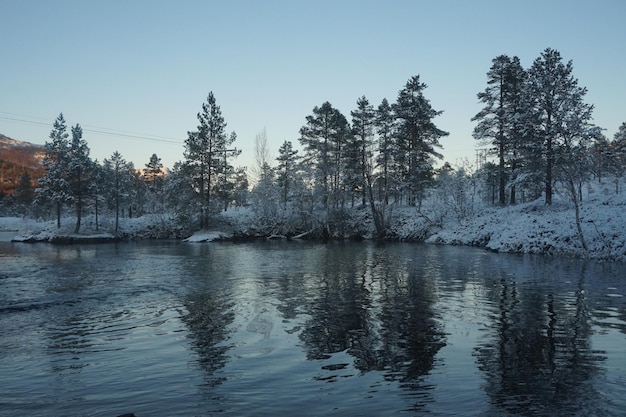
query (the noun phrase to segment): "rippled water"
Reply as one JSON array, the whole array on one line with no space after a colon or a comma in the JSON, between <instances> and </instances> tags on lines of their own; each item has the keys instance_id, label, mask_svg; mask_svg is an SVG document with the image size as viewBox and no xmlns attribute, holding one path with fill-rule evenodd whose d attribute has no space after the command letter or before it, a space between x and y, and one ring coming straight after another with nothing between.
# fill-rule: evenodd
<instances>
[{"instance_id":1,"label":"rippled water","mask_svg":"<svg viewBox=\"0 0 626 417\"><path fill-rule=\"evenodd\" d=\"M248 244L196 244L152 242L67 246L13 244L0 241L0 416L115 416L133 411L137 416L414 415L462 415L619 416L626 410L626 266L619 264L488 253L477 249L406 244L341 243L323 244L276 242Z\"/></svg>"}]
</instances>

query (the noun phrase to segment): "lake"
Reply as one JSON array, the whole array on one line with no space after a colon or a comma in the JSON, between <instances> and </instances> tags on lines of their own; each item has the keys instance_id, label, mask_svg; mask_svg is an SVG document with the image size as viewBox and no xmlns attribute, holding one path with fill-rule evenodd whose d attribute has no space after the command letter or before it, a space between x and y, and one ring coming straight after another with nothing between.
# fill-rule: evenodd
<instances>
[{"instance_id":1,"label":"lake","mask_svg":"<svg viewBox=\"0 0 626 417\"><path fill-rule=\"evenodd\" d=\"M486 416L619 416L626 411L626 265L564 258L489 253L476 248L409 244L276 242L191 244L179 242L157 241L65 246L0 242L0 416L115 416L133 412L137 416L366 416L459 415Z\"/></svg>"}]
</instances>

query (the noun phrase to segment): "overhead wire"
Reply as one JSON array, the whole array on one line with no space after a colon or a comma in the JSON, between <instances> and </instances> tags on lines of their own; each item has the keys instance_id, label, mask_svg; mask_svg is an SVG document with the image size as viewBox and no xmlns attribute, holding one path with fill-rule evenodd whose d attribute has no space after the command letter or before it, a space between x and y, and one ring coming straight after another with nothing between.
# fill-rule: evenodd
<instances>
[{"instance_id":1,"label":"overhead wire","mask_svg":"<svg viewBox=\"0 0 626 417\"><path fill-rule=\"evenodd\" d=\"M93 133L141 140L181 145L182 141L171 138L160 136L145 134L141 133L127 132L120 130L95 126L81 125L83 131ZM52 125L48 122L32 120L27 119L43 119L43 118L6 112L0 112L0 119L15 122L33 125L46 126Z\"/></svg>"}]
</instances>

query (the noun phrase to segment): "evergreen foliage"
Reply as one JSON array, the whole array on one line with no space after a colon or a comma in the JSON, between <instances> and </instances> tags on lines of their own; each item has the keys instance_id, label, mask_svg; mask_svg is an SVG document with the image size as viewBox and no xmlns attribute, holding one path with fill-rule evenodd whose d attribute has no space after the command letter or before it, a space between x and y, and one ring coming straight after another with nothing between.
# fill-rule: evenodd
<instances>
[{"instance_id":1,"label":"evergreen foliage","mask_svg":"<svg viewBox=\"0 0 626 417\"><path fill-rule=\"evenodd\" d=\"M496 156L498 163L498 189L499 203L503 206L506 202L506 187L507 179L514 178L519 161L520 155L521 139L523 135L523 125L521 121L523 117L523 96L526 79L526 72L522 67L518 57L510 58L504 54L493 59L491 68L487 74L488 80L488 87L482 92L478 94L478 100L486 105L471 121L478 121L473 133L474 138L480 141L485 141L489 144L491 153ZM515 187L514 184L511 188L510 203L515 204Z\"/></svg>"},{"instance_id":2,"label":"evergreen foliage","mask_svg":"<svg viewBox=\"0 0 626 417\"><path fill-rule=\"evenodd\" d=\"M181 172L190 178L192 186L200 203L200 227L204 228L208 227L210 214L217 209L212 197L220 196L226 209L229 201L232 196L232 185L229 179L234 171L228 160L239 155L240 151L236 149L229 149L236 139L234 131L229 137L226 133L226 123L221 113L221 109L217 104L213 92L209 92L206 103L202 104L202 111L197 114L199 124L196 131L190 131L185 142L185 166Z\"/></svg>"},{"instance_id":3,"label":"evergreen foliage","mask_svg":"<svg viewBox=\"0 0 626 417\"><path fill-rule=\"evenodd\" d=\"M45 173L43 177L38 180L39 185L36 191L36 203L43 206L52 205L56 208L57 228L61 228L61 216L62 206L68 202L69 198L69 185L67 179L67 170L69 149L69 145L66 121L61 112L53 124L53 128L49 135L50 141L46 142L44 146L45 150L43 162Z\"/></svg>"},{"instance_id":4,"label":"evergreen foliage","mask_svg":"<svg viewBox=\"0 0 626 417\"><path fill-rule=\"evenodd\" d=\"M148 204L151 208L152 213L156 213L163 210L163 199L162 192L165 174L163 170L163 165L160 158L154 152L150 158L148 163L146 163L143 172L143 180L147 188L149 196L148 199L150 200Z\"/></svg>"},{"instance_id":5,"label":"evergreen foliage","mask_svg":"<svg viewBox=\"0 0 626 417\"><path fill-rule=\"evenodd\" d=\"M393 153L393 135L395 128L395 118L391 106L385 97L378 107L375 114L375 122L376 132L378 136L378 155L376 159L376 166L379 171L379 198L385 204L389 204L389 192L392 181L390 177L392 171Z\"/></svg>"},{"instance_id":6,"label":"evergreen foliage","mask_svg":"<svg viewBox=\"0 0 626 417\"><path fill-rule=\"evenodd\" d=\"M367 189L372 174L373 166L373 152L372 148L374 139L374 126L376 114L373 105L372 106L364 95L357 100L357 109L351 111L352 121L352 140L350 144L349 158L346 167L349 174L351 189L360 193L363 206L366 203Z\"/></svg>"},{"instance_id":7,"label":"evergreen foliage","mask_svg":"<svg viewBox=\"0 0 626 417\"><path fill-rule=\"evenodd\" d=\"M420 205L426 188L434 178L434 159L442 159L442 155L436 150L442 147L439 142L440 138L448 135L448 133L440 129L434 124L433 119L442 113L433 109L423 93L427 87L426 83L421 82L419 76L413 76L407 82L403 89L399 91L396 103L392 106L397 122L394 138L395 140L393 154L394 169L400 186L400 191L406 196L408 205Z\"/></svg>"},{"instance_id":8,"label":"evergreen foliage","mask_svg":"<svg viewBox=\"0 0 626 417\"><path fill-rule=\"evenodd\" d=\"M344 115L327 101L320 106L314 107L313 114L306 117L306 125L300 129L300 141L304 148L304 162L313 168L315 175L314 180L315 194L325 209L331 207L338 208L343 202L343 172L342 168L345 157L345 147L349 133L348 123Z\"/></svg>"},{"instance_id":9,"label":"evergreen foliage","mask_svg":"<svg viewBox=\"0 0 626 417\"><path fill-rule=\"evenodd\" d=\"M72 138L69 149L67 163L67 177L69 196L68 200L74 207L76 211L76 223L74 233L79 233L84 206L87 198L89 196L92 182L93 163L89 156L90 151L87 142L82 138L83 131L79 124L77 124L71 128Z\"/></svg>"},{"instance_id":10,"label":"evergreen foliage","mask_svg":"<svg viewBox=\"0 0 626 417\"><path fill-rule=\"evenodd\" d=\"M299 160L298 151L294 149L291 141L285 141L278 150L279 154L276 159L277 163L276 172L276 183L280 191L280 198L285 210L295 184Z\"/></svg>"},{"instance_id":11,"label":"evergreen foliage","mask_svg":"<svg viewBox=\"0 0 626 417\"><path fill-rule=\"evenodd\" d=\"M528 88L527 95L529 101L527 129L530 133L529 152L542 155L545 166L544 176L545 190L545 201L548 205L552 203L553 188L556 177L556 171L559 167L573 161L567 154L572 148L572 141L581 139L587 136L593 108L583 102L587 89L578 86L578 81L573 75L573 64L571 60L564 64L559 52L548 47L533 63L528 72Z\"/></svg>"},{"instance_id":12,"label":"evergreen foliage","mask_svg":"<svg viewBox=\"0 0 626 417\"><path fill-rule=\"evenodd\" d=\"M104 160L103 167L105 173L104 192L108 204L108 208L113 210L115 214L115 233L119 232L119 220L125 206L130 206L133 197L132 188L134 167L132 163L126 161L118 151L115 151L110 158Z\"/></svg>"}]
</instances>

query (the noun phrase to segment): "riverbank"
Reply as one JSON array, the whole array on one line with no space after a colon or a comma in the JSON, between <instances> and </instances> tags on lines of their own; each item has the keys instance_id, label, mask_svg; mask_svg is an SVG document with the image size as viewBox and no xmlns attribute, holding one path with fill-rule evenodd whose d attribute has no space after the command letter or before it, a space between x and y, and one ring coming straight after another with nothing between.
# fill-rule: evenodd
<instances>
[{"instance_id":1,"label":"riverbank","mask_svg":"<svg viewBox=\"0 0 626 417\"><path fill-rule=\"evenodd\" d=\"M126 240L169 239L182 239L189 236L189 232L178 226L172 221L163 216L148 215L137 218L125 218L121 219L116 233L114 219L102 218L98 221L98 227L96 227L94 216L86 216L83 220L83 224L79 233L74 233L75 218L68 217L62 219L60 228L57 227L56 220L42 221L28 218L12 217L0 217L0 232L7 234L11 231L15 233L10 240L14 242L31 243L37 243L41 242L59 244L84 243L102 243Z\"/></svg>"},{"instance_id":2,"label":"riverbank","mask_svg":"<svg viewBox=\"0 0 626 417\"><path fill-rule=\"evenodd\" d=\"M605 188L588 189L581 205L581 228L588 247L584 250L576 228L574 208L567 199L557 196L551 206L546 206L542 199L527 203L504 207L484 207L469 218L461 220L444 217L435 223L428 218L437 216L419 214L414 207L395 207L390 225L389 240L414 241L436 244L477 246L496 252L528 253L626 261L626 195L613 193ZM134 219L120 219L118 234L113 232L114 224L109 220L101 221L97 231L93 217L87 217L84 222L83 233L72 234L73 219L63 219L62 228L57 230L55 221L40 222L31 219L15 218L0 218L0 231L15 231L14 242L44 242L59 243L102 242L119 240L176 239L191 242L208 242L218 240L252 239L288 236L281 234L262 233L255 223L255 215L250 208L236 208L222 215L222 224L219 230L201 231L193 233L178 226L164 216L146 216ZM354 208L351 213L350 223L357 225L361 232L357 237L368 239L373 237L373 227L369 210Z\"/></svg>"},{"instance_id":3,"label":"riverbank","mask_svg":"<svg viewBox=\"0 0 626 417\"><path fill-rule=\"evenodd\" d=\"M588 250L584 249L576 228L575 213L571 203L563 200L557 200L550 206L546 206L541 200L509 207L484 209L478 216L453 226L449 225L434 233L426 239L426 243L477 246L496 252L529 253L626 261L626 217L623 213L626 208L626 200L620 195L612 196L594 196L581 203L581 227Z\"/></svg>"}]
</instances>

